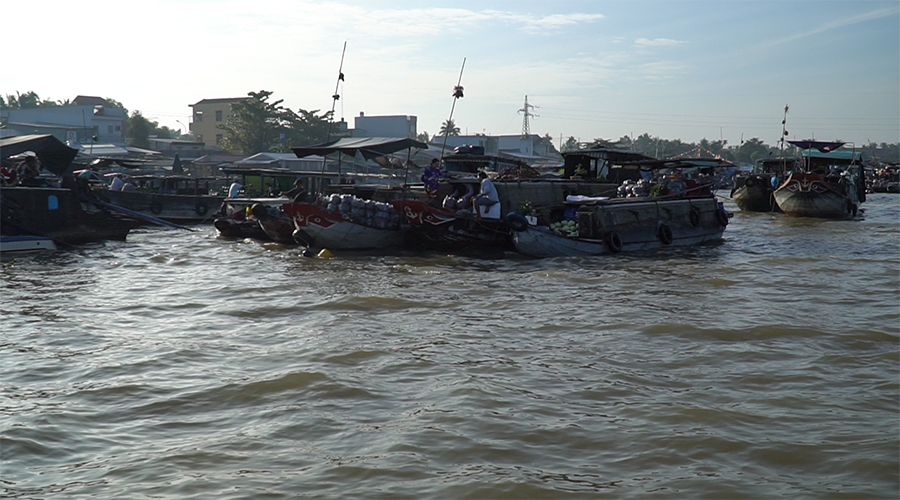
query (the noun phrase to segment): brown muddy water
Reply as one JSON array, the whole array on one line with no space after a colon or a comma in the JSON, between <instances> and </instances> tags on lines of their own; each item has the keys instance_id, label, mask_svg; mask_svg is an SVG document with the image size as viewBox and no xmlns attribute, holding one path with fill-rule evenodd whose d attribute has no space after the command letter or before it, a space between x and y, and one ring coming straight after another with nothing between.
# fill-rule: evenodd
<instances>
[{"instance_id":1,"label":"brown muddy water","mask_svg":"<svg viewBox=\"0 0 900 500\"><path fill-rule=\"evenodd\" d=\"M6 498L50 499L465 498L898 498L900 485L900 195L871 195L864 217L850 221L822 221L736 211L720 245L606 257L543 259L427 254L341 255L329 260L302 258L294 247L219 239L211 225L193 231L135 230L127 240L5 262L0 273L3 295L0 350L0 490Z\"/></svg>"}]
</instances>

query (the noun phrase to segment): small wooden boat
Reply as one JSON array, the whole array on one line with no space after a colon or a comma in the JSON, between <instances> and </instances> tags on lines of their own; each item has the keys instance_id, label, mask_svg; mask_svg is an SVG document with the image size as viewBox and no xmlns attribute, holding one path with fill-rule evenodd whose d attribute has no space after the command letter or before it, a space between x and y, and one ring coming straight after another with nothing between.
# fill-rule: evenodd
<instances>
[{"instance_id":1,"label":"small wooden boat","mask_svg":"<svg viewBox=\"0 0 900 500\"><path fill-rule=\"evenodd\" d=\"M836 219L847 219L857 215L860 204L865 201L865 172L861 164L861 154L855 151L839 150L845 143L841 142L787 141L803 149L804 171L797 171L790 173L786 180L774 191L774 198L780 209L788 216Z\"/></svg>"},{"instance_id":2,"label":"small wooden boat","mask_svg":"<svg viewBox=\"0 0 900 500\"><path fill-rule=\"evenodd\" d=\"M111 212L100 203L94 203L85 197L84 189L71 174L73 160L78 151L70 148L51 135L28 135L0 139L0 149L5 160L26 151L34 152L40 160L44 169L53 174L52 178L40 177L40 185L5 185L0 188L0 233L7 236L37 236L52 239L56 245L77 245L106 240L124 240L129 232L140 224L138 220Z\"/></svg>"},{"instance_id":3,"label":"small wooden boat","mask_svg":"<svg viewBox=\"0 0 900 500\"><path fill-rule=\"evenodd\" d=\"M210 178L199 178L181 175L156 176L152 175L125 176L122 182L133 186L127 190L114 189L109 186L94 192L101 201L160 219L181 224L192 223L210 222L226 197L215 189L219 180Z\"/></svg>"}]
</instances>

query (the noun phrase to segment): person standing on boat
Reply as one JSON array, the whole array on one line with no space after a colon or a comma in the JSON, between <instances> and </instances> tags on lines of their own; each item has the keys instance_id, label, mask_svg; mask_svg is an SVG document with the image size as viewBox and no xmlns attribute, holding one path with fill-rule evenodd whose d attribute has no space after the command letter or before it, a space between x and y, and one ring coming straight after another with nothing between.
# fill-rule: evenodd
<instances>
[{"instance_id":1,"label":"person standing on boat","mask_svg":"<svg viewBox=\"0 0 900 500\"><path fill-rule=\"evenodd\" d=\"M476 216L480 218L499 219L501 214L498 191L495 186L484 171L480 171L477 177L481 180L480 191L473 200Z\"/></svg>"},{"instance_id":2,"label":"person standing on boat","mask_svg":"<svg viewBox=\"0 0 900 500\"><path fill-rule=\"evenodd\" d=\"M307 201L307 192L303 185L304 183L303 178L299 178L294 181L294 187L288 191L284 193L284 196L290 199L295 203L299 203Z\"/></svg>"},{"instance_id":3,"label":"person standing on boat","mask_svg":"<svg viewBox=\"0 0 900 500\"><path fill-rule=\"evenodd\" d=\"M429 200L436 200L439 183L440 178L445 177L445 174L441 168L440 160L436 158L431 161L430 166L426 169L421 177L422 182L424 183L426 192L428 196Z\"/></svg>"}]
</instances>

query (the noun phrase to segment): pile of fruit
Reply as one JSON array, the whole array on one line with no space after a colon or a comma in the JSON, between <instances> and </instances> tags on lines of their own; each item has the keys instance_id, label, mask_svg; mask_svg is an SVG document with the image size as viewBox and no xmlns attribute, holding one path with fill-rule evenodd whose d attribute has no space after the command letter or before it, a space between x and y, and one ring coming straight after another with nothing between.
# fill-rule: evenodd
<instances>
[{"instance_id":1,"label":"pile of fruit","mask_svg":"<svg viewBox=\"0 0 900 500\"><path fill-rule=\"evenodd\" d=\"M578 223L574 220L562 220L564 221L555 222L550 224L550 229L556 233L563 236L572 237L577 237L579 234L578 227Z\"/></svg>"}]
</instances>

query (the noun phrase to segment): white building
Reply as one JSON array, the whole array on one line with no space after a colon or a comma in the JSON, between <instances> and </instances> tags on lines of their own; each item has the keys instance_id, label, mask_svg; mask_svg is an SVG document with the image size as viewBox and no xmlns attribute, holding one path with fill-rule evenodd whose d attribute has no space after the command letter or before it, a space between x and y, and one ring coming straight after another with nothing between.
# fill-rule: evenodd
<instances>
[{"instance_id":1,"label":"white building","mask_svg":"<svg viewBox=\"0 0 900 500\"><path fill-rule=\"evenodd\" d=\"M1 115L6 121L8 128L17 130L24 134L37 133L51 133L61 141L88 144L92 142L119 145L125 145L124 125L126 120L125 109L114 107L105 99L91 96L79 96L68 106L56 106L22 109L3 110Z\"/></svg>"}]
</instances>

